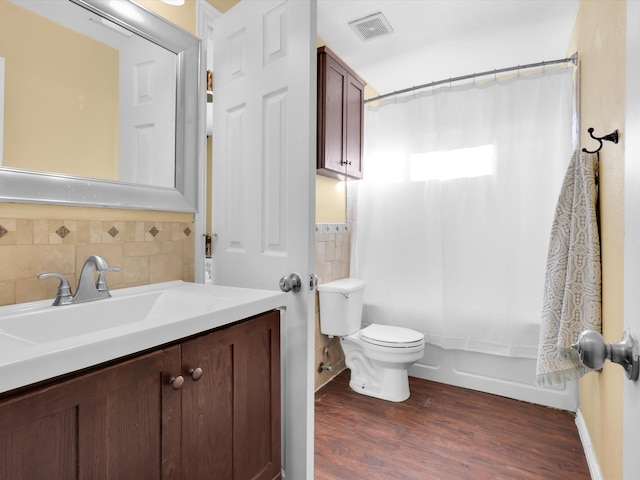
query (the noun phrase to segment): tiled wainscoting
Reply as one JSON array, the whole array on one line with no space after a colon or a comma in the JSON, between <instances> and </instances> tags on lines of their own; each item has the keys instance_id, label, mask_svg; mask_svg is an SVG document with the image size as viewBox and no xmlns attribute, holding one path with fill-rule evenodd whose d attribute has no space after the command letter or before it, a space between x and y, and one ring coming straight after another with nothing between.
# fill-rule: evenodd
<instances>
[{"instance_id":1,"label":"tiled wainscoting","mask_svg":"<svg viewBox=\"0 0 640 480\"><path fill-rule=\"evenodd\" d=\"M189 214L174 214L163 212L127 211L96 209L77 209L60 206L58 210L37 212L47 216L38 219L30 209L25 216L19 215L23 209L16 208L17 212L0 211L0 305L19 303L55 297L58 283L55 279L37 280L37 274L45 272L56 272L66 275L74 289L84 261L89 255L101 255L113 267L120 267L122 271L107 274L107 281L110 289L114 289L173 280L194 281L194 233L193 216Z\"/></svg>"},{"instance_id":2,"label":"tiled wainscoting","mask_svg":"<svg viewBox=\"0 0 640 480\"><path fill-rule=\"evenodd\" d=\"M316 225L315 246L315 268L321 284L349 276L350 256L350 229L347 223L325 223ZM316 368L315 379L315 386L316 390L345 368L344 355L337 338L331 342L328 352L329 358L324 354L324 348L329 342L329 337L320 333L319 300L316 290L315 317L315 364ZM318 372L317 368L321 362L327 364L330 358L333 372L328 371Z\"/></svg>"}]
</instances>

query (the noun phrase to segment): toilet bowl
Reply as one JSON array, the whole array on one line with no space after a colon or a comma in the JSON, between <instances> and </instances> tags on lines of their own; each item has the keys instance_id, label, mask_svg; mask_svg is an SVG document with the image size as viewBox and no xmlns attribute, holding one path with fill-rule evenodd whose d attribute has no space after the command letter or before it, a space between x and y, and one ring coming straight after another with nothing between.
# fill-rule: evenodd
<instances>
[{"instance_id":1,"label":"toilet bowl","mask_svg":"<svg viewBox=\"0 0 640 480\"><path fill-rule=\"evenodd\" d=\"M396 326L373 324L361 329L362 308L365 283L359 279L348 278L319 285L320 309L320 329L322 333L331 337L338 336L345 355L345 363L351 374L349 385L355 392L382 399L397 402L406 400L410 395L407 369L423 356L425 345L423 334L411 329Z\"/></svg>"}]
</instances>

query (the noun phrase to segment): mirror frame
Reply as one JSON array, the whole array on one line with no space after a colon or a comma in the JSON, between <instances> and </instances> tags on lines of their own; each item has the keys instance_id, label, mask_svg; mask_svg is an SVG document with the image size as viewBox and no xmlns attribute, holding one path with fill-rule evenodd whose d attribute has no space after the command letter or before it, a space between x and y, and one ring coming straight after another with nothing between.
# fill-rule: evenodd
<instances>
[{"instance_id":1,"label":"mirror frame","mask_svg":"<svg viewBox=\"0 0 640 480\"><path fill-rule=\"evenodd\" d=\"M175 188L159 187L51 173L31 171L5 167L0 167L0 202L49 204L185 212L195 213L198 209L198 165L201 153L200 139L201 121L200 105L204 105L204 93L200 39L152 12L130 0L114 2L99 0L69 0L176 54L177 58L176 105L176 127ZM125 7L130 14L125 14L118 4Z\"/></svg>"}]
</instances>

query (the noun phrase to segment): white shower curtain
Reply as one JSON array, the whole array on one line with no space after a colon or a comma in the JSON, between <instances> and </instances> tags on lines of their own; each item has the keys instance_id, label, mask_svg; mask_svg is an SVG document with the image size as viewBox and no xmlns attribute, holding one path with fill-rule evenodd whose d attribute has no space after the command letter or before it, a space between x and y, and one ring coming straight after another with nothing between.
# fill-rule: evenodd
<instances>
[{"instance_id":1,"label":"white shower curtain","mask_svg":"<svg viewBox=\"0 0 640 480\"><path fill-rule=\"evenodd\" d=\"M365 179L357 184L357 217L352 250L351 276L366 280L364 321L409 327L425 333L428 342L437 346L511 356L536 358L539 335L548 240L558 192L572 151L573 80L571 71L563 70L467 87L449 87L365 110ZM425 161L419 154L462 150L445 160L447 166L462 162L453 174L440 172L439 179L415 179ZM485 156L487 172L472 171Z\"/></svg>"}]
</instances>

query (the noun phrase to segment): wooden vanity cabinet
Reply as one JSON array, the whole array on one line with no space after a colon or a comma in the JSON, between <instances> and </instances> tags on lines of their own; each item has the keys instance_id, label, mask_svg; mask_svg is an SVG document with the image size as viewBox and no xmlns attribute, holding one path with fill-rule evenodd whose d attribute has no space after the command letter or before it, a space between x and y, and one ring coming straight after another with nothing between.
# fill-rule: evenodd
<instances>
[{"instance_id":1,"label":"wooden vanity cabinet","mask_svg":"<svg viewBox=\"0 0 640 480\"><path fill-rule=\"evenodd\" d=\"M0 400L0 477L14 480L97 479L185 479L256 480L280 478L280 353L279 312L273 311L152 352L42 387L37 387ZM185 380L179 389L179 383L170 381L180 375Z\"/></svg>"},{"instance_id":2,"label":"wooden vanity cabinet","mask_svg":"<svg viewBox=\"0 0 640 480\"><path fill-rule=\"evenodd\" d=\"M365 82L333 53L326 47L319 47L317 63L318 80L317 107L317 173L323 175L340 179L348 178L361 179L363 175L362 152L363 145L364 95Z\"/></svg>"}]
</instances>

